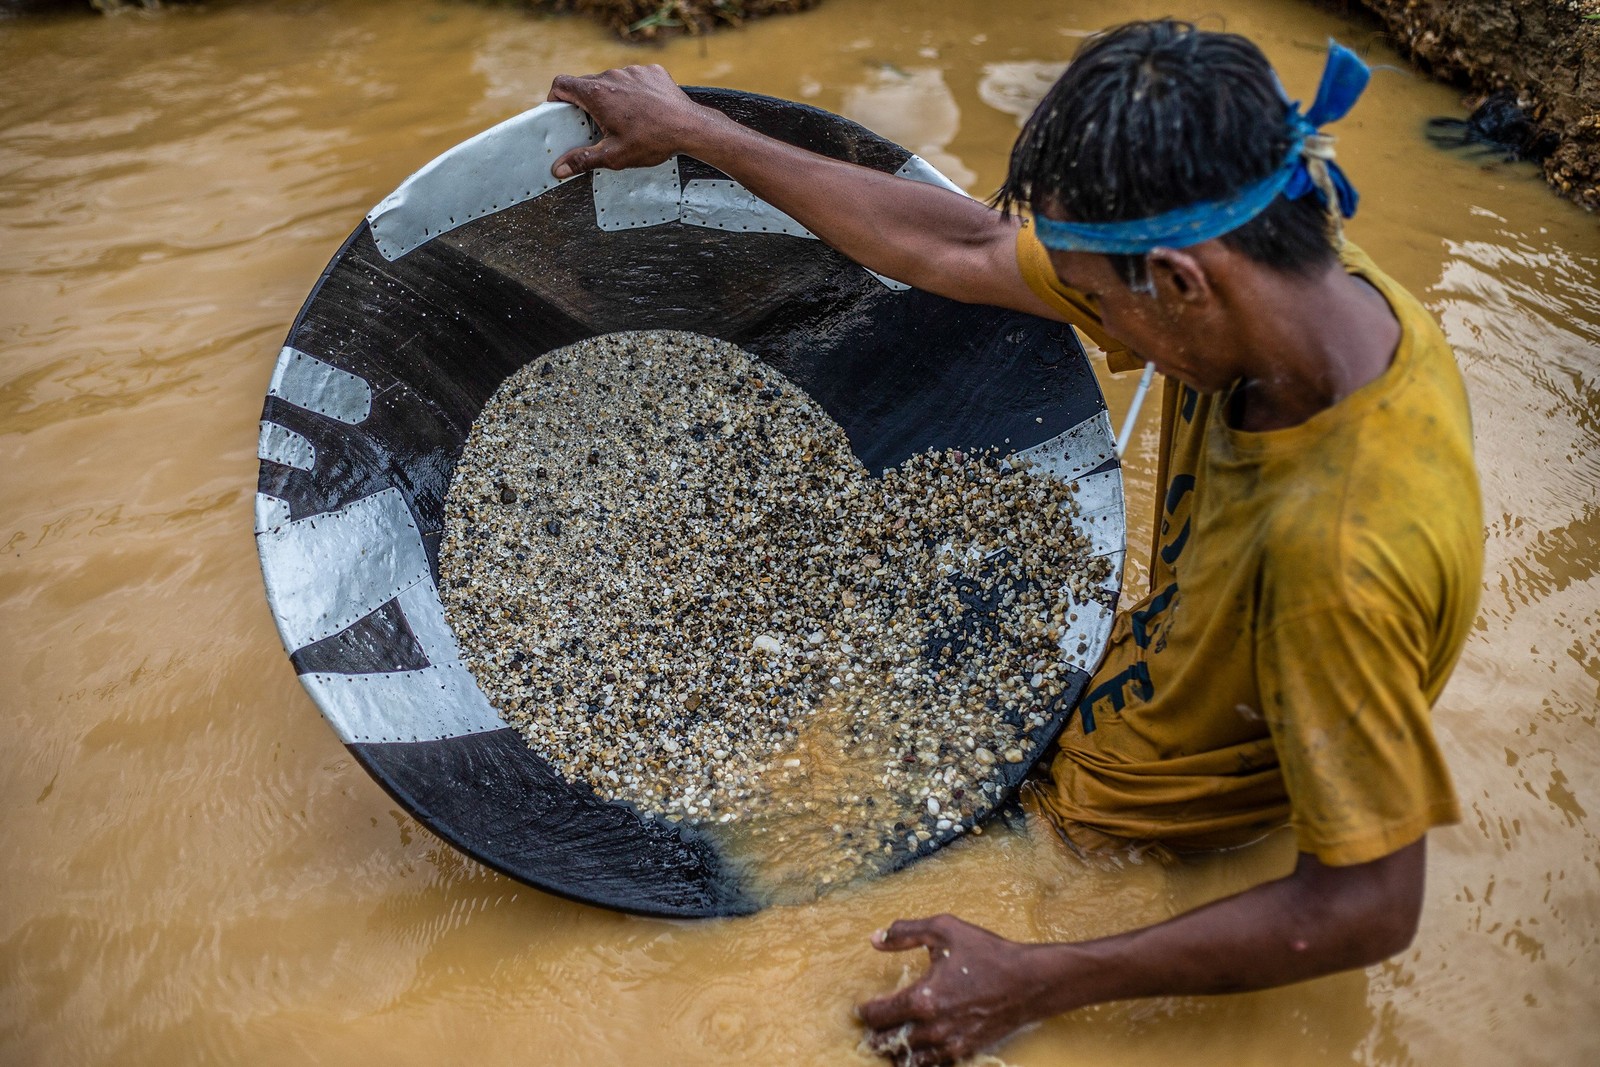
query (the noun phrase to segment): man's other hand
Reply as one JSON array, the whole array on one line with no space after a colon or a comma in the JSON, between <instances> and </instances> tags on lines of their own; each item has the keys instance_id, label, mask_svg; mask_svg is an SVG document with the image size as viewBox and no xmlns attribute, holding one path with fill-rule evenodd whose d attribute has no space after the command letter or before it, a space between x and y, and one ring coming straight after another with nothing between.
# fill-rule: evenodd
<instances>
[{"instance_id":1,"label":"man's other hand","mask_svg":"<svg viewBox=\"0 0 1600 1067\"><path fill-rule=\"evenodd\" d=\"M949 916L898 923L873 939L876 947L893 952L924 945L930 951L930 968L917 983L857 1008L875 1049L913 1067L947 1063L988 1047L1025 1023L1098 1002L1161 995L1210 995L1269 988L1376 963L1406 949L1415 934L1423 898L1426 841L1423 837L1385 857L1349 866L1328 866L1309 853L1301 853L1293 873L1150 926L1087 942L1025 944L1011 942Z\"/></svg>"},{"instance_id":2,"label":"man's other hand","mask_svg":"<svg viewBox=\"0 0 1600 1067\"><path fill-rule=\"evenodd\" d=\"M560 179L598 169L622 169L658 165L680 151L692 132L712 118L707 110L691 101L661 65L636 66L585 76L558 76L554 80L547 99L575 104L593 117L604 135L598 143L566 152L552 165L552 174Z\"/></svg>"},{"instance_id":3,"label":"man's other hand","mask_svg":"<svg viewBox=\"0 0 1600 1067\"><path fill-rule=\"evenodd\" d=\"M924 946L929 952L929 970L917 981L887 996L859 1004L856 1012L869 1029L869 1046L905 1067L947 1064L982 1051L1037 1017L1031 1006L1032 994L1039 988L1039 976L1030 972L1030 958L1035 946L1012 942L947 914L931 918L899 921L872 936L875 949L897 952Z\"/></svg>"}]
</instances>

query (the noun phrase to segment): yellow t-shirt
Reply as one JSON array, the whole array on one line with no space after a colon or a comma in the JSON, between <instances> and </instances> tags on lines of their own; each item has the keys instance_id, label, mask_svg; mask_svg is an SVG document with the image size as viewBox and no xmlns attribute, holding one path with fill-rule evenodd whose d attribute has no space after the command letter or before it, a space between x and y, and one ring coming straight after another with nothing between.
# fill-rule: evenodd
<instances>
[{"instance_id":1,"label":"yellow t-shirt","mask_svg":"<svg viewBox=\"0 0 1600 1067\"><path fill-rule=\"evenodd\" d=\"M1431 730L1430 709L1449 676L1475 615L1482 570L1482 518L1466 394L1450 348L1424 307L1348 243L1343 262L1382 293L1402 326L1392 365L1377 379L1297 427L1262 433L1235 431L1222 416L1227 400L1167 382L1157 537L1150 592L1114 622L1110 649L1059 744L1040 802L1064 827L1081 826L1116 837L1204 849L1241 843L1288 821L1302 850L1333 866L1369 862L1416 841L1428 828L1460 818L1450 779ZM1019 262L1030 287L1077 324L1087 305L1059 283L1030 227L1019 237Z\"/></svg>"}]
</instances>

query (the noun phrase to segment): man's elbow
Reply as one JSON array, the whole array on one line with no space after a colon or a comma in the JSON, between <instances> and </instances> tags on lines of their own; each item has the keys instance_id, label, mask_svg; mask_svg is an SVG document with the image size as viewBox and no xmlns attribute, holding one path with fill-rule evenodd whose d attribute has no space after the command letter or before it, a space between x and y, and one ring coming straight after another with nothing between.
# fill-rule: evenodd
<instances>
[{"instance_id":1,"label":"man's elbow","mask_svg":"<svg viewBox=\"0 0 1600 1067\"><path fill-rule=\"evenodd\" d=\"M1357 966L1368 966L1381 962L1406 950L1413 942L1420 924L1420 898L1414 906L1387 910L1371 918L1370 935L1366 942L1368 957Z\"/></svg>"},{"instance_id":2,"label":"man's elbow","mask_svg":"<svg viewBox=\"0 0 1600 1067\"><path fill-rule=\"evenodd\" d=\"M1367 866L1374 874L1372 890L1368 900L1368 910L1376 932L1374 938L1374 957L1368 964L1379 962L1406 950L1412 944L1419 928L1425 893L1426 842L1425 837L1404 848Z\"/></svg>"},{"instance_id":3,"label":"man's elbow","mask_svg":"<svg viewBox=\"0 0 1600 1067\"><path fill-rule=\"evenodd\" d=\"M1338 907L1336 902L1323 901L1308 911L1291 946L1296 953L1321 960L1316 966L1317 971L1328 972L1369 967L1406 950L1414 939L1419 924L1417 914L1400 909Z\"/></svg>"},{"instance_id":4,"label":"man's elbow","mask_svg":"<svg viewBox=\"0 0 1600 1067\"><path fill-rule=\"evenodd\" d=\"M1314 925L1322 928L1326 941L1340 947L1335 951L1343 967L1363 967L1376 964L1406 950L1414 940L1419 927L1424 894L1424 845L1422 841L1373 862L1349 867L1328 867L1305 855L1296 874L1302 878L1310 913L1319 917Z\"/></svg>"}]
</instances>

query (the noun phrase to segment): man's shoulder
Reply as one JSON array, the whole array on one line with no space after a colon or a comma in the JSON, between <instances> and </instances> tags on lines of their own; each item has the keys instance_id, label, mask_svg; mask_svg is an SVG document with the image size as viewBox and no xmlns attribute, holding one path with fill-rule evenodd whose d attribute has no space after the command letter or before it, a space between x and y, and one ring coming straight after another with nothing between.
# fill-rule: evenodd
<instances>
[{"instance_id":1,"label":"man's shoulder","mask_svg":"<svg viewBox=\"0 0 1600 1067\"><path fill-rule=\"evenodd\" d=\"M1448 417L1430 423L1403 412L1381 409L1348 432L1331 435L1299 465L1301 479L1278 494L1269 514L1262 559L1265 582L1280 613L1325 609L1356 612L1393 611L1427 621L1436 618L1439 603L1477 588L1482 572L1482 514L1477 477L1472 463L1470 437L1447 429Z\"/></svg>"}]
</instances>

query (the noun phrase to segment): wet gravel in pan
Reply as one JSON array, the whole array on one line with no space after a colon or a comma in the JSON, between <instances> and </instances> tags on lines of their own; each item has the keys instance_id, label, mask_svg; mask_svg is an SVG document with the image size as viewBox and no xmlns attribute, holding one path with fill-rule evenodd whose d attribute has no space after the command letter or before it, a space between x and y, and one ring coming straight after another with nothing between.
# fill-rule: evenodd
<instances>
[{"instance_id":1,"label":"wet gravel in pan","mask_svg":"<svg viewBox=\"0 0 1600 1067\"><path fill-rule=\"evenodd\" d=\"M1075 527L1071 486L1003 463L997 455L950 451L920 455L874 479L862 468L837 424L789 381L730 344L688 333L651 332L601 336L539 358L505 382L476 421L449 490L440 562L445 610L479 685L532 746L570 780L667 819L713 828L775 895L792 898L903 862L906 854L976 827L1004 792L1000 773L1025 759L1068 680L1057 645L1067 621L1109 572Z\"/></svg>"}]
</instances>

